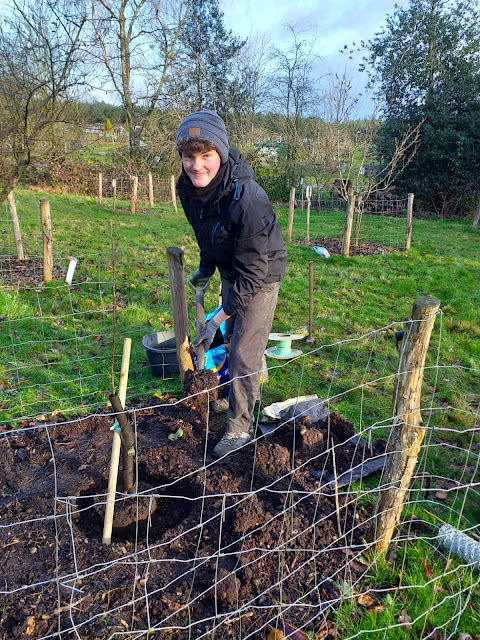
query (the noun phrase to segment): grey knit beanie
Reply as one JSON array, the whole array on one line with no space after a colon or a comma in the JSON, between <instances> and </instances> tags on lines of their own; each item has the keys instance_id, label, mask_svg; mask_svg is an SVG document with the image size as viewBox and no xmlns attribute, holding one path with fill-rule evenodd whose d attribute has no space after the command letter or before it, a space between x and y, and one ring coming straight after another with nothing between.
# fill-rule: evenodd
<instances>
[{"instance_id":1,"label":"grey knit beanie","mask_svg":"<svg viewBox=\"0 0 480 640\"><path fill-rule=\"evenodd\" d=\"M178 129L176 140L177 145L182 141L193 137L204 140L208 140L214 144L220 156L222 164L228 161L229 146L228 137L225 125L222 119L218 114L211 110L204 110L185 116Z\"/></svg>"}]
</instances>

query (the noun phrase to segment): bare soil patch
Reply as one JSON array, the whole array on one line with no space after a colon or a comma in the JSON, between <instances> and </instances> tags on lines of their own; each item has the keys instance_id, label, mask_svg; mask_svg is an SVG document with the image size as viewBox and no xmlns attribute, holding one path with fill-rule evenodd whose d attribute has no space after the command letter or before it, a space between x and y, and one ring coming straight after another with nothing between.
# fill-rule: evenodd
<instances>
[{"instance_id":1,"label":"bare soil patch","mask_svg":"<svg viewBox=\"0 0 480 640\"><path fill-rule=\"evenodd\" d=\"M322 455L333 442L337 444L335 460L338 475L360 461L364 452L345 442L353 433L353 427L338 414L331 414L329 423L289 422L267 437L261 437L233 455L217 461L210 454L225 429L225 416L210 414L208 422L187 399L179 404L137 410L134 419L137 436L139 480L151 486L158 503L147 531L113 538L111 547L102 544L103 521L97 504L105 499L112 440L112 415L92 415L73 422L39 425L0 437L0 532L2 595L0 630L2 640L45 637L60 631L62 638L106 639L117 633L157 626L177 629L172 637L181 639L209 635L215 624L215 639L241 638L262 628L263 621L279 614L279 603L296 605L285 609L285 620L295 626L327 631L330 624L322 613L329 601L338 597L333 581L359 577L363 568L344 551L345 539L337 543L338 525L334 495L319 490L318 480L309 472L324 469L333 474L332 455ZM341 525L349 534L348 545L362 545L363 515L357 504L356 513L340 498ZM184 435L174 440L168 438L181 427Z\"/></svg>"},{"instance_id":2,"label":"bare soil patch","mask_svg":"<svg viewBox=\"0 0 480 640\"><path fill-rule=\"evenodd\" d=\"M23 260L19 260L14 257L0 257L0 284L8 288L12 288L34 286L43 286L43 261L38 258L28 258ZM53 268L53 277L61 277L62 273L61 269Z\"/></svg>"}]
</instances>

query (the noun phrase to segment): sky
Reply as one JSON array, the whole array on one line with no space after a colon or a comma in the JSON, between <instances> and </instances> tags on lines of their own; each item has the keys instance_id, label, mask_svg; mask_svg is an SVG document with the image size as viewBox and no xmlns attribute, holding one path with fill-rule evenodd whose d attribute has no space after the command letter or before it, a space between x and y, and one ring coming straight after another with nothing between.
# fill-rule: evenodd
<instances>
[{"instance_id":1,"label":"sky","mask_svg":"<svg viewBox=\"0 0 480 640\"><path fill-rule=\"evenodd\" d=\"M357 71L361 56L354 60L349 60L348 56L340 53L345 44L349 46L370 38L385 24L386 16L395 12L395 6L404 7L409 5L409 0L342 0L335 2L313 0L222 0L222 7L227 28L231 29L233 34L245 38L251 38L257 35L266 35L271 44L281 48L288 38L288 31L283 25L288 24L293 25L298 24L301 29L313 28L317 31L316 53L320 56L319 75L330 70L342 73L346 66L355 90L365 94L359 105L359 117L369 115L373 110L373 102L365 92L365 74L361 74Z\"/></svg>"}]
</instances>

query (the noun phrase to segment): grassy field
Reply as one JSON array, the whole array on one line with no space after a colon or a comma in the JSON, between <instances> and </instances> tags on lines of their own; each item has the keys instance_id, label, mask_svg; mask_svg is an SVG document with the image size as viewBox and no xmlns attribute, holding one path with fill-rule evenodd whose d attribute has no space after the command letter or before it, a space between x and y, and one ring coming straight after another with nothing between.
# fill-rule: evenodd
<instances>
[{"instance_id":1,"label":"grassy field","mask_svg":"<svg viewBox=\"0 0 480 640\"><path fill-rule=\"evenodd\" d=\"M394 336L407 319L414 299L427 294L439 298L442 312L436 319L427 361L422 405L427 434L419 468L431 475L433 486L442 490L442 482L457 482L472 489L478 481L478 410L480 403L480 234L472 234L468 220L414 219L412 249L407 253L398 250L350 259L334 256L325 261L305 244L306 212L296 211L286 277L282 285L273 330L292 332L308 323L308 263L314 261L314 346L309 348L303 341L293 342L305 355L293 361L269 360L269 383L263 386L263 404L315 392L369 437L386 439L392 414L392 394L398 357ZM0 389L0 426L4 431L48 419L57 412L70 416L104 407L109 392L118 382L123 339L130 336L133 341L127 404L133 405L137 398L179 393L179 379L160 380L151 374L141 342L144 334L173 329L166 250L169 245L184 249L186 276L198 266L198 252L193 235L181 211L176 216L167 205L158 213L132 215L127 211L113 211L108 200L102 208L92 199L19 190L15 194L27 255L41 255L39 200L43 197L50 199L54 234L55 276L47 286L9 286L7 272L0 290ZM468 569L448 570L431 543L410 541L407 532L397 546L395 559L373 561L366 580L376 589L372 606L363 606L348 592L335 624L342 636L386 638L374 629L394 625L387 638L444 637L427 634L432 628L456 629L474 636L478 629L480 600L477 587L469 588L479 578ZM445 498L426 497L416 487L404 513L437 525L443 520L462 527L479 525L480 509L477 492L454 490ZM400 248L403 220L371 216L367 222L370 238ZM312 213L310 235L321 246L321 238L341 232L343 213ZM15 255L7 213L2 216L2 255ZM218 301L219 279L215 277L206 298L206 311L215 309ZM80 258L72 286L64 284L69 255ZM376 480L369 480L356 487L369 502ZM192 332L196 308L193 295L187 291ZM398 625L403 610L408 611L412 627ZM283 230L287 228L287 210L277 210Z\"/></svg>"}]
</instances>

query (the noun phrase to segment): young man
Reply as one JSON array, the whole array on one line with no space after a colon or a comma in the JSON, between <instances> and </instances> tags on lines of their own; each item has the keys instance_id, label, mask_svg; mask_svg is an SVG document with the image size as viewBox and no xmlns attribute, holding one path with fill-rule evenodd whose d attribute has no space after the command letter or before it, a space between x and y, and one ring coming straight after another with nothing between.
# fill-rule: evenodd
<instances>
[{"instance_id":1,"label":"young man","mask_svg":"<svg viewBox=\"0 0 480 640\"><path fill-rule=\"evenodd\" d=\"M266 193L254 180L252 168L243 160L238 149L229 147L227 132L223 120L213 111L205 110L186 116L178 129L176 143L182 159L183 170L176 187L187 218L194 230L200 251L200 265L190 280L194 285L206 282L218 267L221 278L222 308L206 323L194 342L194 347L203 342L207 352L221 323L226 322L226 345L229 358L229 373L231 380L226 432L212 453L220 457L243 446L253 437L253 413L259 390L259 374L273 319L280 283L285 271L287 254L279 223Z\"/></svg>"}]
</instances>

